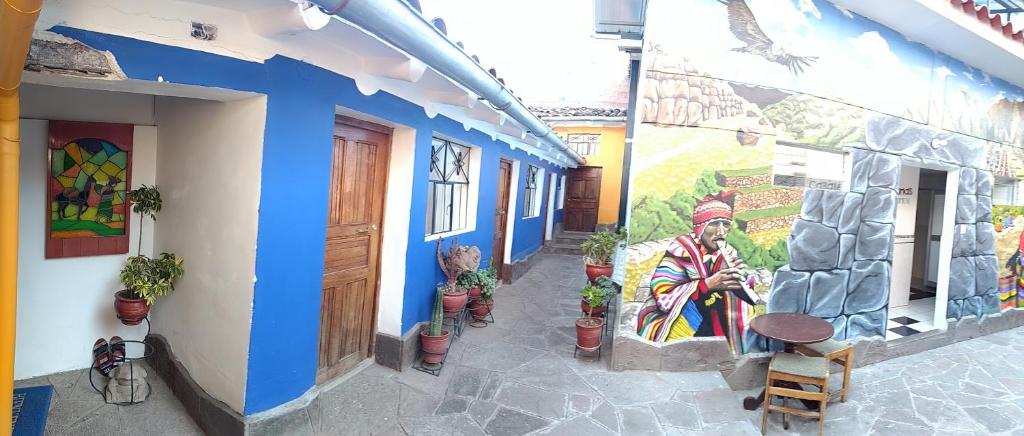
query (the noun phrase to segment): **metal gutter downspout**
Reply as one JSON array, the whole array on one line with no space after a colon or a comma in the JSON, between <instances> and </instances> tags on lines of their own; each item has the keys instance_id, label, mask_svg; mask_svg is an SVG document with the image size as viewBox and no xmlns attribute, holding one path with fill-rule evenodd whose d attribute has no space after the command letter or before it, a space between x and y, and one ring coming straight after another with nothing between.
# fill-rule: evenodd
<instances>
[{"instance_id":1,"label":"metal gutter downspout","mask_svg":"<svg viewBox=\"0 0 1024 436\"><path fill-rule=\"evenodd\" d=\"M10 435L12 431L12 414L17 291L17 283L20 135L19 131L20 103L18 90L35 23L40 11L42 0L4 0L0 10L0 90L0 435Z\"/></svg>"},{"instance_id":2,"label":"metal gutter downspout","mask_svg":"<svg viewBox=\"0 0 1024 436\"><path fill-rule=\"evenodd\" d=\"M400 0L311 0L327 13L339 17L360 27L413 56L487 100L496 108L503 111L522 125L541 142L556 147L575 160L569 166L585 164L585 160L559 138L550 127L531 112L499 82L453 43L407 4Z\"/></svg>"}]
</instances>

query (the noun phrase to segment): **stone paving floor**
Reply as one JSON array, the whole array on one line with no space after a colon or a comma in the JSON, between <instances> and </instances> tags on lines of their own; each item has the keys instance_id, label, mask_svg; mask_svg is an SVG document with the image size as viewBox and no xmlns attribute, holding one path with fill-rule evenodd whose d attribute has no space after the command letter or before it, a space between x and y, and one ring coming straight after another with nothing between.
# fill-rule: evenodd
<instances>
[{"instance_id":1,"label":"stone paving floor","mask_svg":"<svg viewBox=\"0 0 1024 436\"><path fill-rule=\"evenodd\" d=\"M93 389L90 383L88 370L77 370L17 381L14 386L19 387L52 384L54 389L45 431L45 435L108 435L112 436L159 435L190 436L204 434L187 414L184 408L161 378L146 366L151 389L150 397L144 403L128 406L119 406L105 403L102 396ZM102 377L96 374L93 379L99 384Z\"/></svg>"},{"instance_id":2,"label":"stone paving floor","mask_svg":"<svg viewBox=\"0 0 1024 436\"><path fill-rule=\"evenodd\" d=\"M911 436L916 435L1024 435L1024 373L1015 370L1024 360L1024 326L913 355L890 360L853 370L850 395L846 403L834 402L827 404L825 434L856 435L867 434ZM790 431L782 430L780 417L772 413L767 434L817 434L817 422L792 417ZM760 410L746 413L751 421L760 425ZM839 387L841 379L834 374L829 384ZM737 392L737 399L757 392Z\"/></svg>"},{"instance_id":3,"label":"stone paving floor","mask_svg":"<svg viewBox=\"0 0 1024 436\"><path fill-rule=\"evenodd\" d=\"M518 282L500 287L496 292L495 323L482 329L468 327L452 346L447 363L439 378L410 369L400 373L371 363L326 387L311 421L322 435L513 435L534 434L567 435L759 435L760 411L742 411L741 399L757 391L731 391L720 373L613 372L608 370L609 348L599 361L593 357L573 357L574 321L579 315L579 290L585 282L580 256L546 255ZM1024 327L854 370L849 402L828 404L826 434L841 435L1024 434L1024 373L1014 371L1017 362L1024 362ZM152 397L141 405L122 407L107 405L92 390L82 370L17 382L18 387L49 382L56 387L46 434L201 435L165 384L154 376ZM768 434L817 434L816 422L794 417L789 432L781 428L781 415L772 414ZM610 347L610 330L604 345Z\"/></svg>"}]
</instances>

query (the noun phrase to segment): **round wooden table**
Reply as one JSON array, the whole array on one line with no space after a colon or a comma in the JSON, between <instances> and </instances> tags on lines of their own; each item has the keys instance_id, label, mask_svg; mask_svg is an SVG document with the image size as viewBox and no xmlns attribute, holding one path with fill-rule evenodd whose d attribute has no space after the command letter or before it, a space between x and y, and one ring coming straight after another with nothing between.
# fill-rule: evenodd
<instances>
[{"instance_id":1,"label":"round wooden table","mask_svg":"<svg viewBox=\"0 0 1024 436\"><path fill-rule=\"evenodd\" d=\"M809 315L797 313L767 313L754 318L748 325L753 331L765 337L783 342L785 346L785 352L790 353L794 352L795 345L819 343L829 339L834 335L834 328L829 322ZM755 410L763 404L766 391L762 391L758 397L746 397L743 402L744 408L748 410ZM818 406L816 401L809 401L805 403L809 408ZM792 388L800 389L799 385L795 384Z\"/></svg>"}]
</instances>

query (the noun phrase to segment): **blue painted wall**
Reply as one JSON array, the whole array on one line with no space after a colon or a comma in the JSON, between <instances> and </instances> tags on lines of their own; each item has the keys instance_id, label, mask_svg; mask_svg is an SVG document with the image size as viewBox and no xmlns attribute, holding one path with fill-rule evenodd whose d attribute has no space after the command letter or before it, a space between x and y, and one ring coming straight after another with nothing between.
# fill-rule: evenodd
<instances>
[{"instance_id":1,"label":"blue painted wall","mask_svg":"<svg viewBox=\"0 0 1024 436\"><path fill-rule=\"evenodd\" d=\"M402 325L402 332L429 318L435 284L444 279L435 259L436 242L424 242L431 137L435 132L482 149L482 157L476 230L457 236L461 244L479 246L487 264L491 255L498 164L501 156L522 162L512 259L519 260L540 248L544 218L522 219L522 196L526 164L532 164L563 175L563 171L475 130L466 131L459 122L440 116L430 120L418 106L384 92L364 97L347 77L288 58L275 57L262 64L136 40L58 26L52 30L98 49L111 51L129 78L154 81L159 76L170 82L232 89L266 94L268 103L263 159L254 297L244 414L258 413L299 397L314 384L316 375L322 269L335 106L343 106L417 129L413 189Z\"/></svg>"}]
</instances>

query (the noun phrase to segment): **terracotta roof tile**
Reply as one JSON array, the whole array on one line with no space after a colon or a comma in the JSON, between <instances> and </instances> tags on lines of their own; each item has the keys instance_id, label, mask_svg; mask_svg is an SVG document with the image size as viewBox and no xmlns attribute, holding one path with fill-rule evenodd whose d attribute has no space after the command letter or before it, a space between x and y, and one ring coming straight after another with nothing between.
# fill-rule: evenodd
<instances>
[{"instance_id":1,"label":"terracotta roof tile","mask_svg":"<svg viewBox=\"0 0 1024 436\"><path fill-rule=\"evenodd\" d=\"M974 17L983 23L987 24L994 29L1001 32L1004 36L1018 42L1024 41L1024 31L1014 31L1012 23L1008 22L1004 23L1001 14L991 14L989 8L983 5L979 7L974 0L948 0L952 6L960 9L965 13Z\"/></svg>"}]
</instances>

